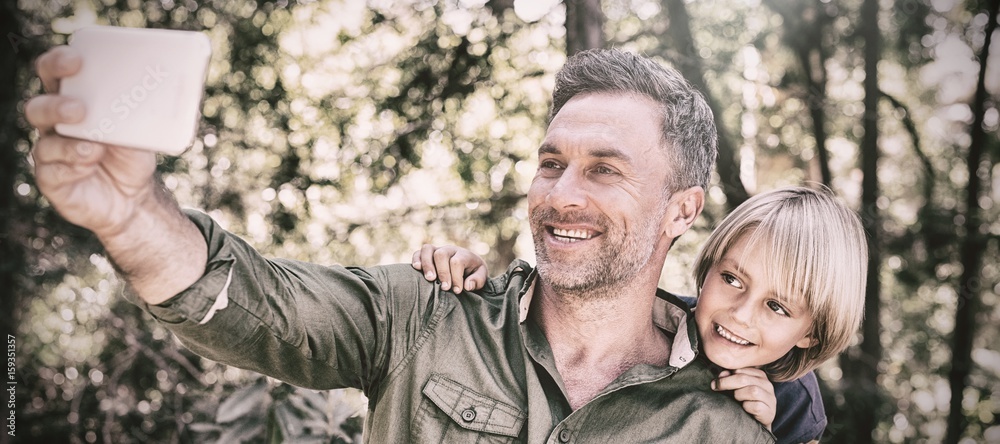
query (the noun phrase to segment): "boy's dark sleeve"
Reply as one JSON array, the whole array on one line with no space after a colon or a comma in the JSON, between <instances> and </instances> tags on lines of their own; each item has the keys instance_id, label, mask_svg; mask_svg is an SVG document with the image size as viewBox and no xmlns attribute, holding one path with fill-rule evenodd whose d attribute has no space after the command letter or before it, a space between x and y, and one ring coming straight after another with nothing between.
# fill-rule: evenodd
<instances>
[{"instance_id":1,"label":"boy's dark sleeve","mask_svg":"<svg viewBox=\"0 0 1000 444\"><path fill-rule=\"evenodd\" d=\"M779 444L802 443L820 439L827 425L827 419L817 379L814 372L810 372L797 380L785 382L774 382L774 389L777 403L775 420L772 424L772 430Z\"/></svg>"}]
</instances>

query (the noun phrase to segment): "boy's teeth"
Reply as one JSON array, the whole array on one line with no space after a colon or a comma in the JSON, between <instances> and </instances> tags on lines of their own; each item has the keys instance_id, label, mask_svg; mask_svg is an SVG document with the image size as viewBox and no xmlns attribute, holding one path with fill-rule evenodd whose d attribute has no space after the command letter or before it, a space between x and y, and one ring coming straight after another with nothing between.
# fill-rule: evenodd
<instances>
[{"instance_id":1,"label":"boy's teeth","mask_svg":"<svg viewBox=\"0 0 1000 444\"><path fill-rule=\"evenodd\" d=\"M740 345L748 345L751 343L744 339L739 337L725 329L721 325L717 325L716 330L719 334L721 336L730 341Z\"/></svg>"},{"instance_id":2,"label":"boy's teeth","mask_svg":"<svg viewBox=\"0 0 1000 444\"><path fill-rule=\"evenodd\" d=\"M592 236L592 234L585 230L578 229L574 230L559 229L555 228L557 229L553 229L553 234L559 237L569 238L573 240L590 239Z\"/></svg>"}]
</instances>

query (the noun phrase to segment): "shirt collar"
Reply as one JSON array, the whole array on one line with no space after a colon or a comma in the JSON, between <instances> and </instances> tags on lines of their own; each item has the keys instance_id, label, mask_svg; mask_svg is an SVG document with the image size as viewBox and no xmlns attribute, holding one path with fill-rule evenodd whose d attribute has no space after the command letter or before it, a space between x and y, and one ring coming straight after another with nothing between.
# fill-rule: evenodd
<instances>
[{"instance_id":1,"label":"shirt collar","mask_svg":"<svg viewBox=\"0 0 1000 444\"><path fill-rule=\"evenodd\" d=\"M694 361L698 353L697 332L691 312L685 308L686 306L673 295L662 290L658 290L653 306L652 315L654 324L661 329L674 335L668 364L677 368L681 368ZM527 318L537 281L537 271L533 270L520 292L519 307L519 323L523 324Z\"/></svg>"}]
</instances>

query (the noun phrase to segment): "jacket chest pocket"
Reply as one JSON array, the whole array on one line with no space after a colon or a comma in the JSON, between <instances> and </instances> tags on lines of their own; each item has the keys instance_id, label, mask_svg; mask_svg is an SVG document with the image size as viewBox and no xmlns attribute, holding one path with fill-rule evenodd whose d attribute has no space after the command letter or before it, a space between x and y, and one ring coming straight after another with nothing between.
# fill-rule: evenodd
<instances>
[{"instance_id":1,"label":"jacket chest pocket","mask_svg":"<svg viewBox=\"0 0 1000 444\"><path fill-rule=\"evenodd\" d=\"M422 390L423 396L412 428L413 442L432 443L514 443L519 435L526 416L522 410L467 388L461 384L439 375L433 375Z\"/></svg>"}]
</instances>

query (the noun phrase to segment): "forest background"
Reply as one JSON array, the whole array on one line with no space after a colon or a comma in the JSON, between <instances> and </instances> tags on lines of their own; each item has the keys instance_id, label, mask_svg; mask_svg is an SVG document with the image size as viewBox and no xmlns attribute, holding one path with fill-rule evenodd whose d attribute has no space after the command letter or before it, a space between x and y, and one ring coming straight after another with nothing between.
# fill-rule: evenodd
<instances>
[{"instance_id":1,"label":"forest background","mask_svg":"<svg viewBox=\"0 0 1000 444\"><path fill-rule=\"evenodd\" d=\"M122 285L92 235L63 221L36 191L28 158L34 136L23 117L24 101L42 90L32 60L82 26L96 24L204 31L212 39L213 53L197 140L181 157L160 157L158 169L183 206L203 209L268 255L325 263L366 264L405 262L423 242L460 244L486 256L495 273L514 257L533 258L523 196L535 168L534 152L542 137L554 74L569 54L590 47L616 47L644 54L676 67L709 97L721 133L719 163L703 219L673 248L660 287L682 294L696 293L689 271L698 246L721 216L750 195L780 186L826 184L861 214L870 237L869 285L864 328L847 354L817 370L830 423L825 442L1000 442L1000 263L1000 186L998 0L378 0L358 1L24 0L0 5L0 212L0 288L4 289L0 317L14 371L14 395L4 395L4 430L0 442L359 442L366 400L355 390L312 392L201 359L180 346L165 330L121 297Z\"/></svg>"}]
</instances>

